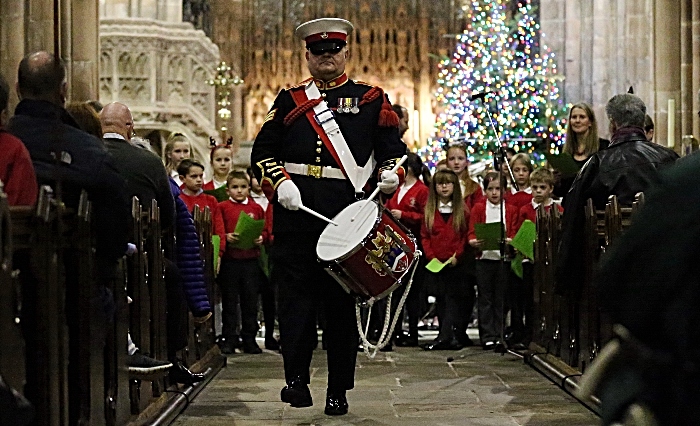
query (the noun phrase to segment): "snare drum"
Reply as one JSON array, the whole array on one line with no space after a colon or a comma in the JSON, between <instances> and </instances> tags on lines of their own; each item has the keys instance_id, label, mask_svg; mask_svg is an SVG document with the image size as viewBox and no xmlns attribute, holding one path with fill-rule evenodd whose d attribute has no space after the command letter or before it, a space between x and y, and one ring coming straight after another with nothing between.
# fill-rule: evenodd
<instances>
[{"instance_id":1,"label":"snare drum","mask_svg":"<svg viewBox=\"0 0 700 426\"><path fill-rule=\"evenodd\" d=\"M362 299L382 299L402 284L402 279L409 271L415 259L417 247L415 238L387 212L374 201L360 200L348 206L333 219L338 225L328 224L320 237L317 247L317 255L324 267L341 285L348 292Z\"/></svg>"}]
</instances>

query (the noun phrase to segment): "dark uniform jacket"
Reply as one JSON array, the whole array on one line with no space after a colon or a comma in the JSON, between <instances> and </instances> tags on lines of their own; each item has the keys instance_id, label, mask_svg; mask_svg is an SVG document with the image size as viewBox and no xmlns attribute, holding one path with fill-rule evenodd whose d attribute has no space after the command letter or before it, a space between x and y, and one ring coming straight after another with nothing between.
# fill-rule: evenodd
<instances>
[{"instance_id":1,"label":"dark uniform jacket","mask_svg":"<svg viewBox=\"0 0 700 426\"><path fill-rule=\"evenodd\" d=\"M557 288L560 293L569 293L576 298L583 279L584 207L588 199L592 199L596 209L604 209L609 195L616 195L621 205L631 205L636 194L645 191L658 180L658 170L664 166L675 162L679 155L667 148L647 141L642 128L624 128L617 131L609 147L592 155L577 176L564 201L564 213L559 253L556 270Z\"/></svg>"},{"instance_id":2,"label":"dark uniform jacket","mask_svg":"<svg viewBox=\"0 0 700 426\"><path fill-rule=\"evenodd\" d=\"M350 181L331 178L318 178L294 174L290 175L282 168L285 162L323 166L340 167L310 123L306 115L302 113L294 120L285 124L285 119L297 106L292 96L293 91L303 91L308 80L292 88L283 90L279 93L254 143L251 158L254 173L264 187L275 189L283 180L291 178L300 190L303 205L331 218L355 201L355 191ZM356 98L359 102L359 113L336 113L335 118L358 166L365 166L373 151L378 166L388 168L405 153L405 146L400 140L397 126L380 126L380 114L388 103L382 91L367 84L350 80L344 74L330 82L315 81L330 108L338 107L338 98ZM273 228L275 234L289 232L319 235L327 224L303 211L291 211L281 206L275 206ZM372 100L362 103L363 97L371 91L381 93ZM272 204L278 204L275 196Z\"/></svg>"}]
</instances>

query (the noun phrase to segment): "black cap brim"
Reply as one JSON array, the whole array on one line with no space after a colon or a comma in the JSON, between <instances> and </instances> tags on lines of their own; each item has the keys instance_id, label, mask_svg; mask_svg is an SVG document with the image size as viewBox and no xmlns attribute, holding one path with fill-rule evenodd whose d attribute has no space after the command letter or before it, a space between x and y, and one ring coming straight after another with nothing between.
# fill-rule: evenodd
<instances>
[{"instance_id":1,"label":"black cap brim","mask_svg":"<svg viewBox=\"0 0 700 426\"><path fill-rule=\"evenodd\" d=\"M345 46L347 42L340 40L320 40L306 45L306 49L312 48L320 50L331 50L335 48Z\"/></svg>"}]
</instances>

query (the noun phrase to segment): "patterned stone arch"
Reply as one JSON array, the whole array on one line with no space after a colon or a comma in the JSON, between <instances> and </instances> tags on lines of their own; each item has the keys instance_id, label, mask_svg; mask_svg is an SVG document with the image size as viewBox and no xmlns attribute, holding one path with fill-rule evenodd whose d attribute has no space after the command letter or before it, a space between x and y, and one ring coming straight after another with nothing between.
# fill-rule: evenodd
<instances>
[{"instance_id":1,"label":"patterned stone arch","mask_svg":"<svg viewBox=\"0 0 700 426\"><path fill-rule=\"evenodd\" d=\"M112 52L102 51L100 55L100 99L113 99L113 84L114 80Z\"/></svg>"},{"instance_id":2,"label":"patterned stone arch","mask_svg":"<svg viewBox=\"0 0 700 426\"><path fill-rule=\"evenodd\" d=\"M172 56L168 59L166 68L167 72L166 101L172 104L177 104L185 102L185 87L187 78L185 58L181 56L177 55L176 56Z\"/></svg>"},{"instance_id":3,"label":"patterned stone arch","mask_svg":"<svg viewBox=\"0 0 700 426\"><path fill-rule=\"evenodd\" d=\"M119 57L118 63L119 87L119 97L125 100L146 102L149 100L150 86L150 57L144 52L134 54L127 52L122 52Z\"/></svg>"},{"instance_id":4,"label":"patterned stone arch","mask_svg":"<svg viewBox=\"0 0 700 426\"><path fill-rule=\"evenodd\" d=\"M212 95L213 89L207 82L207 81L211 74L205 67L193 60L192 65L192 78L190 84L190 89L191 103L195 110L201 111L207 118L211 113L213 103L212 100Z\"/></svg>"}]
</instances>

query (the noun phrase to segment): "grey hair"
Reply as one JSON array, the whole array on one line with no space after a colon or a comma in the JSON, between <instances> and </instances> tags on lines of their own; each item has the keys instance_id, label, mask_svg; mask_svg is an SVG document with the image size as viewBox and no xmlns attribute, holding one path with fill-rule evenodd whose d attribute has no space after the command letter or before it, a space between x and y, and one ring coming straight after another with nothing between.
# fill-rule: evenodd
<instances>
[{"instance_id":1,"label":"grey hair","mask_svg":"<svg viewBox=\"0 0 700 426\"><path fill-rule=\"evenodd\" d=\"M610 121L615 123L618 128L633 126L643 128L646 115L646 107L643 101L638 97L632 94L618 94L611 98L605 107L606 113Z\"/></svg>"},{"instance_id":2,"label":"grey hair","mask_svg":"<svg viewBox=\"0 0 700 426\"><path fill-rule=\"evenodd\" d=\"M134 136L133 138L132 136L130 143L135 146L139 148L144 149L156 155L157 155L152 146L149 140L142 138L138 136Z\"/></svg>"}]
</instances>

